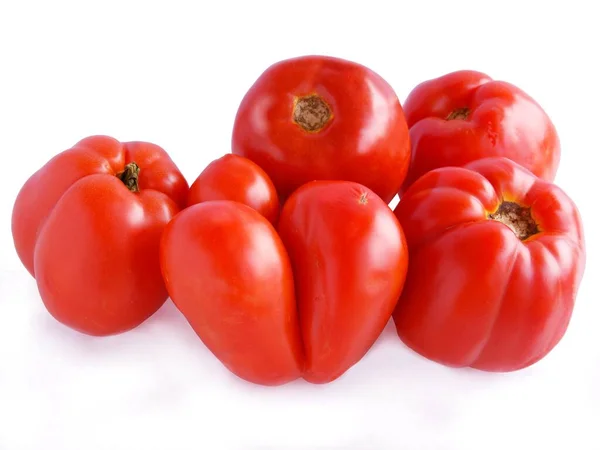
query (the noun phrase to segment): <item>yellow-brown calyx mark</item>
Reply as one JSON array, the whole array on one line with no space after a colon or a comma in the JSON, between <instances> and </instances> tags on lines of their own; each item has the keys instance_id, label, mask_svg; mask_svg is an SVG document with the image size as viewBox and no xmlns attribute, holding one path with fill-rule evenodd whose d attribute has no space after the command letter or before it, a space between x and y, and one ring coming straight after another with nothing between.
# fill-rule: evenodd
<instances>
[{"instance_id":1,"label":"yellow-brown calyx mark","mask_svg":"<svg viewBox=\"0 0 600 450\"><path fill-rule=\"evenodd\" d=\"M360 196L358 202L362 205L366 205L368 202L368 196L367 192L363 192Z\"/></svg>"},{"instance_id":2,"label":"yellow-brown calyx mark","mask_svg":"<svg viewBox=\"0 0 600 450\"><path fill-rule=\"evenodd\" d=\"M452 111L446 118L446 120L465 120L469 116L470 112L469 108L464 107L462 108L458 108Z\"/></svg>"},{"instance_id":3,"label":"yellow-brown calyx mark","mask_svg":"<svg viewBox=\"0 0 600 450\"><path fill-rule=\"evenodd\" d=\"M489 219L498 221L508 226L515 234L522 241L540 232L537 224L531 215L531 209L520 205L514 202L503 201L496 211L488 216Z\"/></svg>"},{"instance_id":4,"label":"yellow-brown calyx mark","mask_svg":"<svg viewBox=\"0 0 600 450\"><path fill-rule=\"evenodd\" d=\"M125 185L131 192L139 192L138 180L140 171L140 167L133 161L125 166L124 170L116 175Z\"/></svg>"},{"instance_id":5,"label":"yellow-brown calyx mark","mask_svg":"<svg viewBox=\"0 0 600 450\"><path fill-rule=\"evenodd\" d=\"M293 121L305 131L313 133L321 131L332 118L331 108L323 98L315 94L305 96L303 97L297 97L294 102L293 113Z\"/></svg>"}]
</instances>

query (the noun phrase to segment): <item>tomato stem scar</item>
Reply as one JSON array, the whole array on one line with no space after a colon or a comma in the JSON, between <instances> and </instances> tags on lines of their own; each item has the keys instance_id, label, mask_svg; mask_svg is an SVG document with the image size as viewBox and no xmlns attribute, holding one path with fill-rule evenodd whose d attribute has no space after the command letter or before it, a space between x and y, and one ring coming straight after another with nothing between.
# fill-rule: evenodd
<instances>
[{"instance_id":1,"label":"tomato stem scar","mask_svg":"<svg viewBox=\"0 0 600 450\"><path fill-rule=\"evenodd\" d=\"M332 118L331 108L323 98L316 94L295 98L293 108L293 121L304 130L308 132L315 133L321 131Z\"/></svg>"},{"instance_id":2,"label":"tomato stem scar","mask_svg":"<svg viewBox=\"0 0 600 450\"><path fill-rule=\"evenodd\" d=\"M133 161L125 166L124 170L116 175L125 185L131 192L139 192L138 180L140 171L140 167Z\"/></svg>"},{"instance_id":3,"label":"tomato stem scar","mask_svg":"<svg viewBox=\"0 0 600 450\"><path fill-rule=\"evenodd\" d=\"M496 211L488 215L489 219L498 221L508 226L515 234L519 239L523 241L540 232L537 224L531 215L531 208L524 207L514 202L503 201Z\"/></svg>"},{"instance_id":4,"label":"tomato stem scar","mask_svg":"<svg viewBox=\"0 0 600 450\"><path fill-rule=\"evenodd\" d=\"M452 111L446 118L446 120L464 120L469 116L470 112L469 108L464 107L462 108L458 108Z\"/></svg>"}]
</instances>

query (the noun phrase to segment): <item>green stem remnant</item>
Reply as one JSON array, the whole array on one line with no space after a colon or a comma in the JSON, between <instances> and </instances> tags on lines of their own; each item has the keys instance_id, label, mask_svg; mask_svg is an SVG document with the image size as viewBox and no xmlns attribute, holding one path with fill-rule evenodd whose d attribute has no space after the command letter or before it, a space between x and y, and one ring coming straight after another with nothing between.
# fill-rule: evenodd
<instances>
[{"instance_id":1,"label":"green stem remnant","mask_svg":"<svg viewBox=\"0 0 600 450\"><path fill-rule=\"evenodd\" d=\"M140 171L140 167L133 161L125 166L124 170L116 175L125 185L131 192L139 192L138 180Z\"/></svg>"},{"instance_id":2,"label":"green stem remnant","mask_svg":"<svg viewBox=\"0 0 600 450\"><path fill-rule=\"evenodd\" d=\"M531 215L531 209L522 206L514 202L503 201L496 211L488 216L489 219L498 221L508 226L515 234L519 239L523 241L540 232L537 224Z\"/></svg>"}]
</instances>

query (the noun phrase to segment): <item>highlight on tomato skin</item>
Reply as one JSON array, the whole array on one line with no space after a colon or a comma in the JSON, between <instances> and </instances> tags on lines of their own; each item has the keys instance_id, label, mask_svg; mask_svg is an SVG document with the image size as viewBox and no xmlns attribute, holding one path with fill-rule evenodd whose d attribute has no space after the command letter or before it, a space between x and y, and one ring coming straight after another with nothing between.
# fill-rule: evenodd
<instances>
[{"instance_id":1,"label":"highlight on tomato skin","mask_svg":"<svg viewBox=\"0 0 600 450\"><path fill-rule=\"evenodd\" d=\"M187 206L207 201L218 200L230 200L239 202L249 206L256 210L275 225L279 217L280 203L275 187L267 174L257 164L246 158L233 154L227 154L213 161L205 168L191 185L187 200Z\"/></svg>"},{"instance_id":2,"label":"highlight on tomato skin","mask_svg":"<svg viewBox=\"0 0 600 450\"><path fill-rule=\"evenodd\" d=\"M315 180L344 180L357 182L371 189L387 203L393 199L404 181L410 160L410 147L408 129L400 101L390 84L375 72L362 65L339 58L312 55L293 58L277 62L266 69L249 89L243 98L237 111L232 134L232 152L250 159L262 167L272 180L282 200L305 183Z\"/></svg>"},{"instance_id":3,"label":"highlight on tomato skin","mask_svg":"<svg viewBox=\"0 0 600 450\"><path fill-rule=\"evenodd\" d=\"M71 148L57 154L27 180L15 200L12 216L12 231L15 247L24 266L35 279L42 302L50 314L63 325L82 333L97 336L114 335L135 328L156 312L168 297L160 271L157 247L164 227L186 202L188 183L165 150L155 144L144 142L121 142L109 136L91 136L80 141Z\"/></svg>"},{"instance_id":4,"label":"highlight on tomato skin","mask_svg":"<svg viewBox=\"0 0 600 450\"><path fill-rule=\"evenodd\" d=\"M405 231L411 260L404 289L393 314L398 335L405 344L426 358L451 367L471 367L486 371L505 372L523 369L544 358L561 340L568 327L585 267L586 253L581 217L575 204L558 186L537 177L525 168L506 158L484 158L462 167L448 167L436 169L422 176L407 190L394 211Z\"/></svg>"},{"instance_id":5,"label":"highlight on tomato skin","mask_svg":"<svg viewBox=\"0 0 600 450\"><path fill-rule=\"evenodd\" d=\"M448 166L462 166L474 160L490 157L506 157L516 162L546 181L553 181L559 165L561 149L558 133L550 117L535 99L516 86L507 82L495 80L483 73L470 70L461 70L423 81L410 92L403 104L410 130L411 156L410 169L400 192L401 196L413 182L430 170Z\"/></svg>"}]
</instances>

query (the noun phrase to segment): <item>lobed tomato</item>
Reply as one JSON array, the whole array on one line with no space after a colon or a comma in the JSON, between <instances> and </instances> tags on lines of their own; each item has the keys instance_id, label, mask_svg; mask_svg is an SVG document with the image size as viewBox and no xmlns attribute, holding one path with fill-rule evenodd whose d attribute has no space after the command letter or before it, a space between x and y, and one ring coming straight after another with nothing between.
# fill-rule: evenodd
<instances>
[{"instance_id":1,"label":"lobed tomato","mask_svg":"<svg viewBox=\"0 0 600 450\"><path fill-rule=\"evenodd\" d=\"M407 173L410 156L408 129L400 102L390 85L378 75L362 65L336 58L320 56L305 56L282 61L268 68L258 79L243 98L235 119L232 140L233 153L249 158L262 167L273 181L282 199L286 199L293 191L305 183L314 180L349 180L365 185L389 203L397 193Z\"/></svg>"},{"instance_id":2,"label":"lobed tomato","mask_svg":"<svg viewBox=\"0 0 600 450\"><path fill-rule=\"evenodd\" d=\"M536 101L516 86L502 81L495 81L483 73L472 71L458 71L421 83L409 95L404 104L407 121L410 128L410 139L412 148L410 168L401 192L405 191L420 176L433 169L448 166L460 166L481 158L497 156L511 159L547 181L552 181L556 173L560 157L560 144L555 127L548 116Z\"/></svg>"},{"instance_id":3,"label":"lobed tomato","mask_svg":"<svg viewBox=\"0 0 600 450\"><path fill-rule=\"evenodd\" d=\"M487 158L470 163L464 168L450 167L433 170L416 181L403 196L395 211L405 231L411 259L406 284L393 316L399 336L408 346L428 358L450 366L468 366L489 371L511 371L529 366L542 358L555 347L565 332L571 316L577 291L585 266L585 247L581 220L577 208L560 188L537 177L516 163L505 158Z\"/></svg>"},{"instance_id":4,"label":"lobed tomato","mask_svg":"<svg viewBox=\"0 0 600 450\"><path fill-rule=\"evenodd\" d=\"M313 383L324 383L336 379L362 358L380 334L390 317L401 291L407 269L407 251L402 229L390 208L373 192L357 183L338 181L316 181L299 188L285 203L279 222L279 235L266 219L248 206L229 201L211 201L192 206L181 213L167 226L161 246L161 265L169 294L204 343L230 371L244 379L266 385L283 384L301 376Z\"/></svg>"},{"instance_id":5,"label":"lobed tomato","mask_svg":"<svg viewBox=\"0 0 600 450\"><path fill-rule=\"evenodd\" d=\"M24 265L35 278L44 306L58 321L80 332L93 335L108 335L123 332L137 326L154 313L168 298L160 270L158 254L160 238L164 227L185 203L188 186L178 169L162 148L150 143L136 142L121 143L107 136L93 136L78 142L74 147L55 156L29 179L18 194L13 210L12 229L16 250Z\"/></svg>"},{"instance_id":6,"label":"lobed tomato","mask_svg":"<svg viewBox=\"0 0 600 450\"><path fill-rule=\"evenodd\" d=\"M286 250L272 225L256 211L245 205L231 201L211 201L191 206L180 213L166 228L161 246L161 266L168 291L173 301L208 348L231 372L248 381L269 385L279 385L297 378L302 374L302 348L297 319L292 270Z\"/></svg>"},{"instance_id":7,"label":"lobed tomato","mask_svg":"<svg viewBox=\"0 0 600 450\"><path fill-rule=\"evenodd\" d=\"M248 205L267 218L271 223L276 224L279 214L280 205L276 189L267 174L256 164L250 160L234 154L227 154L211 162L202 172L190 187L187 203L188 206L206 201L217 200L232 200Z\"/></svg>"}]
</instances>

